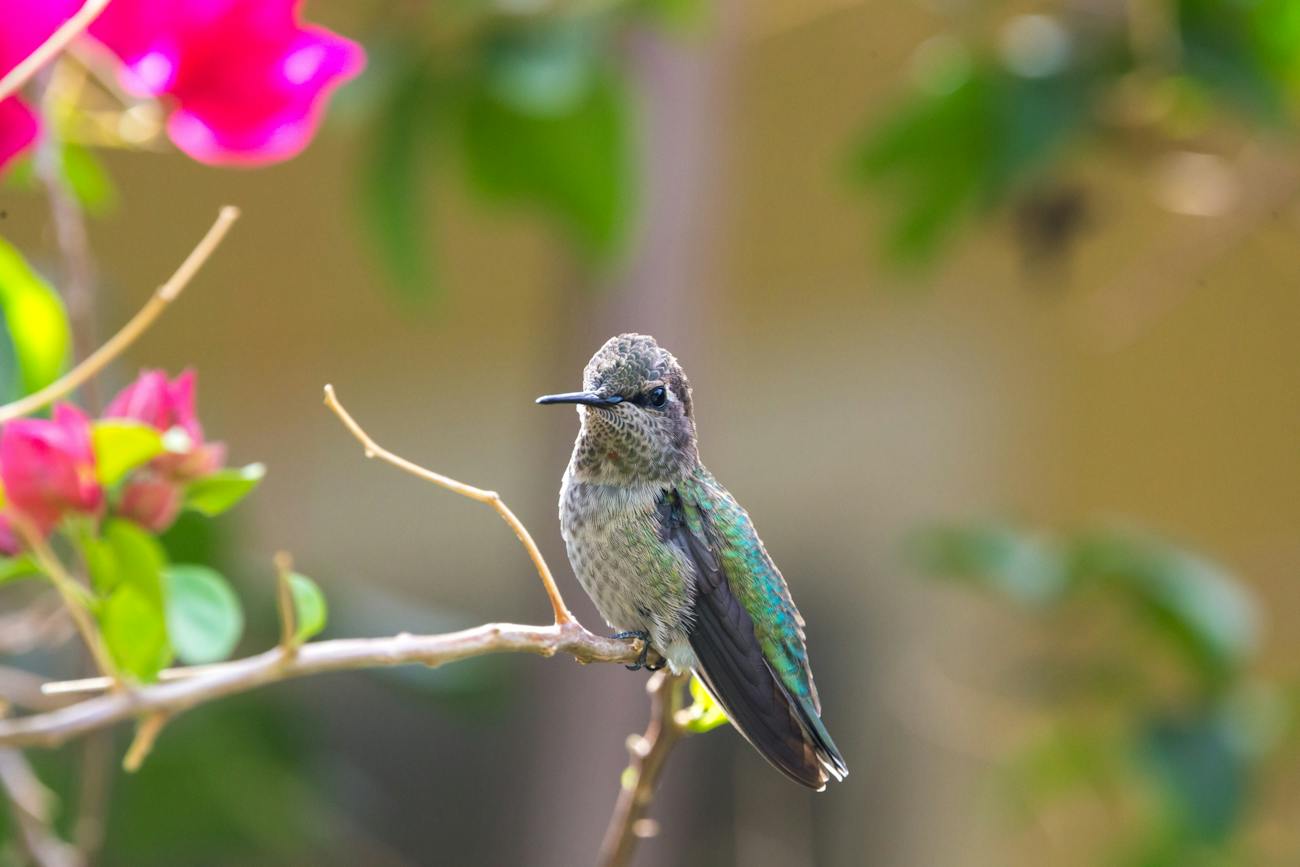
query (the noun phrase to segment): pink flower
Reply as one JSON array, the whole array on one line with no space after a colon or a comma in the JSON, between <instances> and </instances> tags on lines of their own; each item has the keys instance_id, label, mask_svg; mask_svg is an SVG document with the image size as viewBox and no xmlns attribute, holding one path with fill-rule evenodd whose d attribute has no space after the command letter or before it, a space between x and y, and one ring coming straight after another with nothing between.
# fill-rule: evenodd
<instances>
[{"instance_id":1,"label":"pink flower","mask_svg":"<svg viewBox=\"0 0 1300 867\"><path fill-rule=\"evenodd\" d=\"M163 432L179 427L188 436L191 446L185 453L164 455L150 465L160 472L181 479L193 479L210 473L220 468L224 461L225 449L221 443L204 443L203 432L196 413L196 374L191 370L184 371L170 382L162 370L144 370L135 381L116 395L104 411L104 418L119 418L137 421Z\"/></svg>"},{"instance_id":2,"label":"pink flower","mask_svg":"<svg viewBox=\"0 0 1300 867\"><path fill-rule=\"evenodd\" d=\"M121 515L135 522L151 532L160 533L172 525L182 506L182 491L180 485L157 474L147 471L128 481L124 487L117 511Z\"/></svg>"},{"instance_id":3,"label":"pink flower","mask_svg":"<svg viewBox=\"0 0 1300 867\"><path fill-rule=\"evenodd\" d=\"M366 62L362 47L325 29L300 23L297 14L302 0L113 0L88 31L124 63L123 77L128 89L142 96L162 98L176 106L168 121L168 134L182 151L205 163L256 165L289 159L305 148L317 129L331 91L360 72ZM81 0L0 0L0 76L22 61L81 6ZM39 134L39 118L19 98L0 99L0 168L32 145Z\"/></svg>"},{"instance_id":4,"label":"pink flower","mask_svg":"<svg viewBox=\"0 0 1300 867\"><path fill-rule=\"evenodd\" d=\"M119 392L110 402L103 413L103 418L119 418L141 422L163 432L179 426L197 443L202 441L203 434L195 411L195 372L187 369L170 382L165 372L160 370L144 370L134 382Z\"/></svg>"},{"instance_id":5,"label":"pink flower","mask_svg":"<svg viewBox=\"0 0 1300 867\"><path fill-rule=\"evenodd\" d=\"M42 532L48 532L68 510L95 514L103 503L103 492L95 476L95 463L87 418L79 409L67 404L59 404L54 408L52 420L20 419L9 422L0 432L0 475L10 507L21 512Z\"/></svg>"},{"instance_id":6,"label":"pink flower","mask_svg":"<svg viewBox=\"0 0 1300 867\"><path fill-rule=\"evenodd\" d=\"M0 0L0 58L0 77L10 71L48 38L79 5L75 0L41 0L35 3L24 0ZM35 142L39 129L38 120L32 109L15 95L0 101L0 169Z\"/></svg>"},{"instance_id":7,"label":"pink flower","mask_svg":"<svg viewBox=\"0 0 1300 867\"><path fill-rule=\"evenodd\" d=\"M205 163L255 165L287 159L302 151L316 131L331 90L360 73L366 60L362 47L327 30L299 23L297 15L301 0L115 0L90 28L90 33L115 53L126 65L125 82L130 89L144 96L167 97L177 106L168 123L169 135L181 150Z\"/></svg>"}]
</instances>

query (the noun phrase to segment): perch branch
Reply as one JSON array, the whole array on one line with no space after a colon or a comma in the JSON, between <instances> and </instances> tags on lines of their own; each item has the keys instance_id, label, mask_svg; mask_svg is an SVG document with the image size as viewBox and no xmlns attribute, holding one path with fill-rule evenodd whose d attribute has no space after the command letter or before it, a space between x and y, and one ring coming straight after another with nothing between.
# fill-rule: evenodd
<instances>
[{"instance_id":1,"label":"perch branch","mask_svg":"<svg viewBox=\"0 0 1300 867\"><path fill-rule=\"evenodd\" d=\"M593 634L575 622L544 626L489 624L450 634L423 636L405 634L384 638L329 640L304 644L293 657L286 658L280 647L228 663L207 666L196 676L100 695L48 713L0 720L0 747L55 747L71 739L128 720L158 713L173 716L197 705L278 682L321 673L413 664L433 666L488 654L518 652L549 657L562 652L582 662L632 663L639 652L634 644ZM107 685L102 677L76 683L80 688L100 690Z\"/></svg>"},{"instance_id":2,"label":"perch branch","mask_svg":"<svg viewBox=\"0 0 1300 867\"><path fill-rule=\"evenodd\" d=\"M599 867L625 867L629 864L639 839L654 836L658 827L646 815L669 754L677 742L688 731L677 719L681 706L681 687L687 677L662 671L652 677L646 687L651 699L651 718L644 735L629 737L628 748L631 760L623 776L619 797L602 843L598 860Z\"/></svg>"},{"instance_id":3,"label":"perch branch","mask_svg":"<svg viewBox=\"0 0 1300 867\"><path fill-rule=\"evenodd\" d=\"M565 652L581 662L635 662L640 645L591 634L570 615L530 534L494 492L482 491L420 467L378 446L343 408L327 386L326 402L371 454L465 496L492 504L516 533L534 561L556 613L556 622L549 626L490 624L447 635L417 636L402 634L389 638L333 640L304 644L289 655L281 645L258 655L226 663L168 671L158 684L101 695L46 713L0 721L0 747L58 746L71 738L134 718L168 718L196 705L272 683L317 673L420 663L431 666L492 653L521 652L547 656ZM113 683L105 677L45 685L50 694L99 692ZM277 566L287 570L289 564L282 560Z\"/></svg>"},{"instance_id":4,"label":"perch branch","mask_svg":"<svg viewBox=\"0 0 1300 867\"><path fill-rule=\"evenodd\" d=\"M569 610L539 549L526 528L506 505L497 492L477 488L424 468L394 454L376 444L351 416L338 401L332 385L325 385L325 403L363 446L367 458L378 458L407 472L467 498L490 505L511 528L527 551L538 573L553 609L556 624L576 623L575 617Z\"/></svg>"},{"instance_id":5,"label":"perch branch","mask_svg":"<svg viewBox=\"0 0 1300 867\"><path fill-rule=\"evenodd\" d=\"M0 79L0 101L13 94L47 63L51 61L74 39L88 28L108 4L109 0L86 0L82 7L30 54L16 65Z\"/></svg>"},{"instance_id":6,"label":"perch branch","mask_svg":"<svg viewBox=\"0 0 1300 867\"><path fill-rule=\"evenodd\" d=\"M178 296L220 243L239 213L238 208L227 206L221 209L215 222L171 277L158 288L142 308L112 337L62 377L39 391L13 402L0 407L0 424L42 408L80 387L132 344L162 313Z\"/></svg>"}]
</instances>

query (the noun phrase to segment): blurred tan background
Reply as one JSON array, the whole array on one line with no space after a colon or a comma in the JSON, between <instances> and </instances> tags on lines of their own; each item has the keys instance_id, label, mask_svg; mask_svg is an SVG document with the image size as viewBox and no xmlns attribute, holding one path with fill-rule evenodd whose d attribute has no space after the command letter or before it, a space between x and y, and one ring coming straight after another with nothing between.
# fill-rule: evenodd
<instances>
[{"instance_id":1,"label":"blurred tan background","mask_svg":"<svg viewBox=\"0 0 1300 867\"><path fill-rule=\"evenodd\" d=\"M352 214L361 129L338 121L299 160L258 173L211 170L172 156L111 155L107 163L123 193L119 209L91 229L107 292L102 327L122 322L181 258L221 203L239 204L244 219L181 301L131 353L131 365L198 368L204 422L238 462L264 460L271 472L258 494L222 524L240 542L232 570L249 609L270 608L270 553L288 548L332 599L331 636L378 635L497 620L541 622L547 604L515 539L489 511L367 461L319 401L327 381L380 443L413 460L503 495L537 537L584 624L603 627L571 575L559 541L555 496L577 423L572 413L534 407L533 396L577 387L584 360L611 333L647 331L676 352L693 380L703 458L750 511L804 611L827 720L853 771L846 783L814 797L785 784L728 729L687 741L674 756L654 812L663 830L641 853L642 865L980 865L1089 863L1075 844L1106 818L1084 804L1023 827L1007 821L987 778L1006 748L1043 721L1006 695L1019 658L1055 638L1052 626L978 596L919 581L899 557L906 532L929 520L998 515L1056 528L1121 517L1187 542L1244 576L1265 614L1264 672L1295 675L1300 557L1300 306L1295 151L1261 142L1240 148L1243 205L1218 217L1179 216L1160 205L1157 176L1119 160L1089 159L1078 168L1090 187L1091 220L1066 262L1042 272L1026 269L1007 218L985 219L921 277L884 266L870 241L879 218L841 183L846 144L905 81L913 49L936 28L936 14L918 5L730 6L705 34L685 38L639 35L629 48L646 115L645 208L633 255L613 274L588 280L541 227L473 204L452 179L410 193L431 199L445 291L426 309L413 309L386 292ZM491 660L489 673L505 682L487 724L428 700L421 684L456 672L334 676L290 685L265 698L294 715L315 756L296 781L322 817L312 834L279 842L276 856L236 847L228 855L183 853L126 841L106 856L115 863L581 864L590 862L614 799L628 735L645 725L644 675L562 660ZM6 232L26 249L53 248L43 207L31 198L6 202ZM1277 864L1297 855L1293 790L1256 835ZM365 14L348 3L314 2L312 16L344 32ZM185 739L185 718L164 739Z\"/></svg>"}]
</instances>

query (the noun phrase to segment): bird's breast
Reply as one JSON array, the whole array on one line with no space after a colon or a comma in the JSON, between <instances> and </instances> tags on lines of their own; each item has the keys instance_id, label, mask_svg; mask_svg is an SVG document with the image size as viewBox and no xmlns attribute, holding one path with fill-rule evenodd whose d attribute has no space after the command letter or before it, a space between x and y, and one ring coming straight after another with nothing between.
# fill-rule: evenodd
<instances>
[{"instance_id":1,"label":"bird's breast","mask_svg":"<svg viewBox=\"0 0 1300 867\"><path fill-rule=\"evenodd\" d=\"M659 648L684 635L694 583L680 553L665 543L660 532L657 504L665 488L659 484L631 485L611 485L578 480L569 475L561 492L560 511L563 538L576 576L607 622L618 630L646 630L656 636Z\"/></svg>"}]
</instances>

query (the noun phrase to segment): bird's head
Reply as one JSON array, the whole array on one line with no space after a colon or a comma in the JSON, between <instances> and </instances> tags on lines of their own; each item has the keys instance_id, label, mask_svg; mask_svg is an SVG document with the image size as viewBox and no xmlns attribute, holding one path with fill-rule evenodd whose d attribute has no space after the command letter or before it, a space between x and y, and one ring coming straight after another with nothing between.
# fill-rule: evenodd
<instances>
[{"instance_id":1,"label":"bird's head","mask_svg":"<svg viewBox=\"0 0 1300 867\"><path fill-rule=\"evenodd\" d=\"M537 404L577 404L582 424L572 470L586 480L610 483L664 481L682 477L699 462L689 383L676 358L648 335L622 334L610 339L595 354L584 369L583 391L539 397Z\"/></svg>"}]
</instances>

